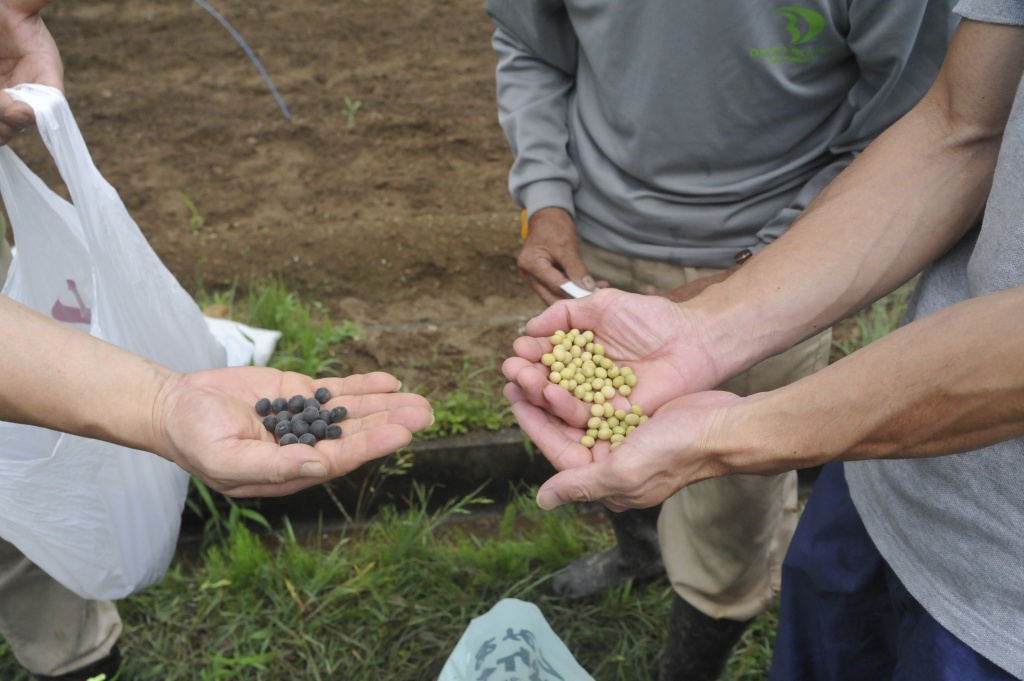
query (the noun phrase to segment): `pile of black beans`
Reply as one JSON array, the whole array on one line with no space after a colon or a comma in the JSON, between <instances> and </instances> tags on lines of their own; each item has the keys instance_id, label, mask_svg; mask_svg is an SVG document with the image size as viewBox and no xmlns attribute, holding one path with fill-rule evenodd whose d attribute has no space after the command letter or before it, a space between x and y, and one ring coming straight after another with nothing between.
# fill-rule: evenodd
<instances>
[{"instance_id":1,"label":"pile of black beans","mask_svg":"<svg viewBox=\"0 0 1024 681\"><path fill-rule=\"evenodd\" d=\"M273 433L281 446L298 443L313 445L324 439L339 439L342 434L341 422L347 415L347 410L343 405L330 410L323 407L331 398L330 390L320 387L311 398L300 395L295 395L289 399L279 397L273 400L269 398L260 398L255 405L256 412L263 417L263 423L267 430Z\"/></svg>"}]
</instances>

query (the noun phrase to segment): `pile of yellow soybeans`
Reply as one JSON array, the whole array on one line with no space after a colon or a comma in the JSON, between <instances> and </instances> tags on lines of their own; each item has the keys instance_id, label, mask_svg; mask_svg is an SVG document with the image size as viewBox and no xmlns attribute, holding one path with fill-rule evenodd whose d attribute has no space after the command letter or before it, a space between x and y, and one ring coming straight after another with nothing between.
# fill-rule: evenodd
<instances>
[{"instance_id":1,"label":"pile of yellow soybeans","mask_svg":"<svg viewBox=\"0 0 1024 681\"><path fill-rule=\"evenodd\" d=\"M553 349L541 357L542 364L550 369L549 380L565 389L584 402L591 403L592 418L587 422L587 430L579 442L590 449L600 440L608 440L612 451L638 426L648 419L639 405L631 405L629 411L614 408L610 401L618 394L628 398L637 383L637 377L629 367L619 366L605 355L603 346L596 342L592 331L573 329L567 332L558 331L549 338Z\"/></svg>"}]
</instances>

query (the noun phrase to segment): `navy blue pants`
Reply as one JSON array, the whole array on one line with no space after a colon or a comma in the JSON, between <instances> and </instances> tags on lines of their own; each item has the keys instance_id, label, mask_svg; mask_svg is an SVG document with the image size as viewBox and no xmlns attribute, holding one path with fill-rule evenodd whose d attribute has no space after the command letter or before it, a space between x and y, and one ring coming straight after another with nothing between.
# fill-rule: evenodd
<instances>
[{"instance_id":1,"label":"navy blue pants","mask_svg":"<svg viewBox=\"0 0 1024 681\"><path fill-rule=\"evenodd\" d=\"M873 544L852 502L841 464L827 464L821 472L784 561L781 597L781 612L770 675L770 681L1013 681L1014 677L974 651L934 620L907 591Z\"/></svg>"}]
</instances>

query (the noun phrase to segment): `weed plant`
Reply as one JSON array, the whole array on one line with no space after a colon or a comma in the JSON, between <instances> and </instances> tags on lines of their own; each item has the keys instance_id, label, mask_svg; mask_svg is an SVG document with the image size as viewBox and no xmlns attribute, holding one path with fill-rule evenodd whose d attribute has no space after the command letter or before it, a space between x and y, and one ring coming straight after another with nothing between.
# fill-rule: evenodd
<instances>
[{"instance_id":1,"label":"weed plant","mask_svg":"<svg viewBox=\"0 0 1024 681\"><path fill-rule=\"evenodd\" d=\"M355 126L356 120L356 114L362 104L362 100L353 100L346 96L343 99L345 106L346 128L351 131Z\"/></svg>"},{"instance_id":2,"label":"weed plant","mask_svg":"<svg viewBox=\"0 0 1024 681\"><path fill-rule=\"evenodd\" d=\"M354 507L351 511L339 500L329 484L322 485L322 489L331 499L343 518L349 523L359 524L371 521L372 510L381 504L385 484L389 479L406 475L412 470L414 463L414 454L408 449L402 449L391 456L383 458L367 466L368 472L357 485ZM343 483L352 483L352 475L337 481Z\"/></svg>"},{"instance_id":3,"label":"weed plant","mask_svg":"<svg viewBox=\"0 0 1024 681\"><path fill-rule=\"evenodd\" d=\"M195 203L183 190L179 194L189 214L188 224L191 233L195 234L202 230L205 225L205 219L198 209Z\"/></svg>"}]
</instances>

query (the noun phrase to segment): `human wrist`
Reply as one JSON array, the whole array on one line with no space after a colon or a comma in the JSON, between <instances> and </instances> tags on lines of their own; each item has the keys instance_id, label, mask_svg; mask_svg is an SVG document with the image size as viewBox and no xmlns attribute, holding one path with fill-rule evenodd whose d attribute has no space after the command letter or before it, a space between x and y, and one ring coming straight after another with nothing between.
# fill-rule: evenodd
<instances>
[{"instance_id":1,"label":"human wrist","mask_svg":"<svg viewBox=\"0 0 1024 681\"><path fill-rule=\"evenodd\" d=\"M523 210L521 237L525 241L531 233L546 232L553 230L557 232L575 232L575 228L572 215L560 207L545 207L528 216L527 211Z\"/></svg>"},{"instance_id":2,"label":"human wrist","mask_svg":"<svg viewBox=\"0 0 1024 681\"><path fill-rule=\"evenodd\" d=\"M708 285L690 300L679 303L683 311L693 319L695 327L701 329L708 351L720 373L720 382L729 379L761 361L799 342L802 338L793 338L785 324L780 324L776 302L780 297L772 294L781 290L779 284L754 263L747 261L724 270L713 284Z\"/></svg>"},{"instance_id":3,"label":"human wrist","mask_svg":"<svg viewBox=\"0 0 1024 681\"><path fill-rule=\"evenodd\" d=\"M181 399L187 380L187 374L170 370L158 365L153 365L154 370L147 382L148 388L152 393L149 414L141 415L138 424L142 439L136 448L149 451L173 462L178 463L173 442L175 415L181 406Z\"/></svg>"},{"instance_id":4,"label":"human wrist","mask_svg":"<svg viewBox=\"0 0 1024 681\"><path fill-rule=\"evenodd\" d=\"M741 300L733 302L715 292L720 286L714 285L705 288L696 294L681 301L674 301L683 320L682 327L696 330L689 338L690 342L696 342L701 346L712 380L701 388L711 389L745 370L756 363L750 333L746 332L750 326L746 319L747 302Z\"/></svg>"},{"instance_id":5,"label":"human wrist","mask_svg":"<svg viewBox=\"0 0 1024 681\"><path fill-rule=\"evenodd\" d=\"M815 409L799 403L803 397L788 386L774 391L759 393L737 399L724 407L709 430L707 438L707 454L721 467L723 475L742 474L772 475L792 470L812 467L840 458L842 446L837 443L842 437L826 437L825 433L836 433L819 423Z\"/></svg>"},{"instance_id":6,"label":"human wrist","mask_svg":"<svg viewBox=\"0 0 1024 681\"><path fill-rule=\"evenodd\" d=\"M127 407L116 420L111 418L108 411L91 409L82 426L78 431L81 435L114 443L133 449L151 452L165 457L168 407L173 386L177 377L182 375L153 361L121 351L117 348L111 348L114 353L110 366L118 368L107 374L111 380L105 382L112 394L97 400L101 404L122 403Z\"/></svg>"},{"instance_id":7,"label":"human wrist","mask_svg":"<svg viewBox=\"0 0 1024 681\"><path fill-rule=\"evenodd\" d=\"M539 209L530 215L531 222L542 223L550 223L572 225L573 221L572 215L563 208L555 206L549 206Z\"/></svg>"}]
</instances>

